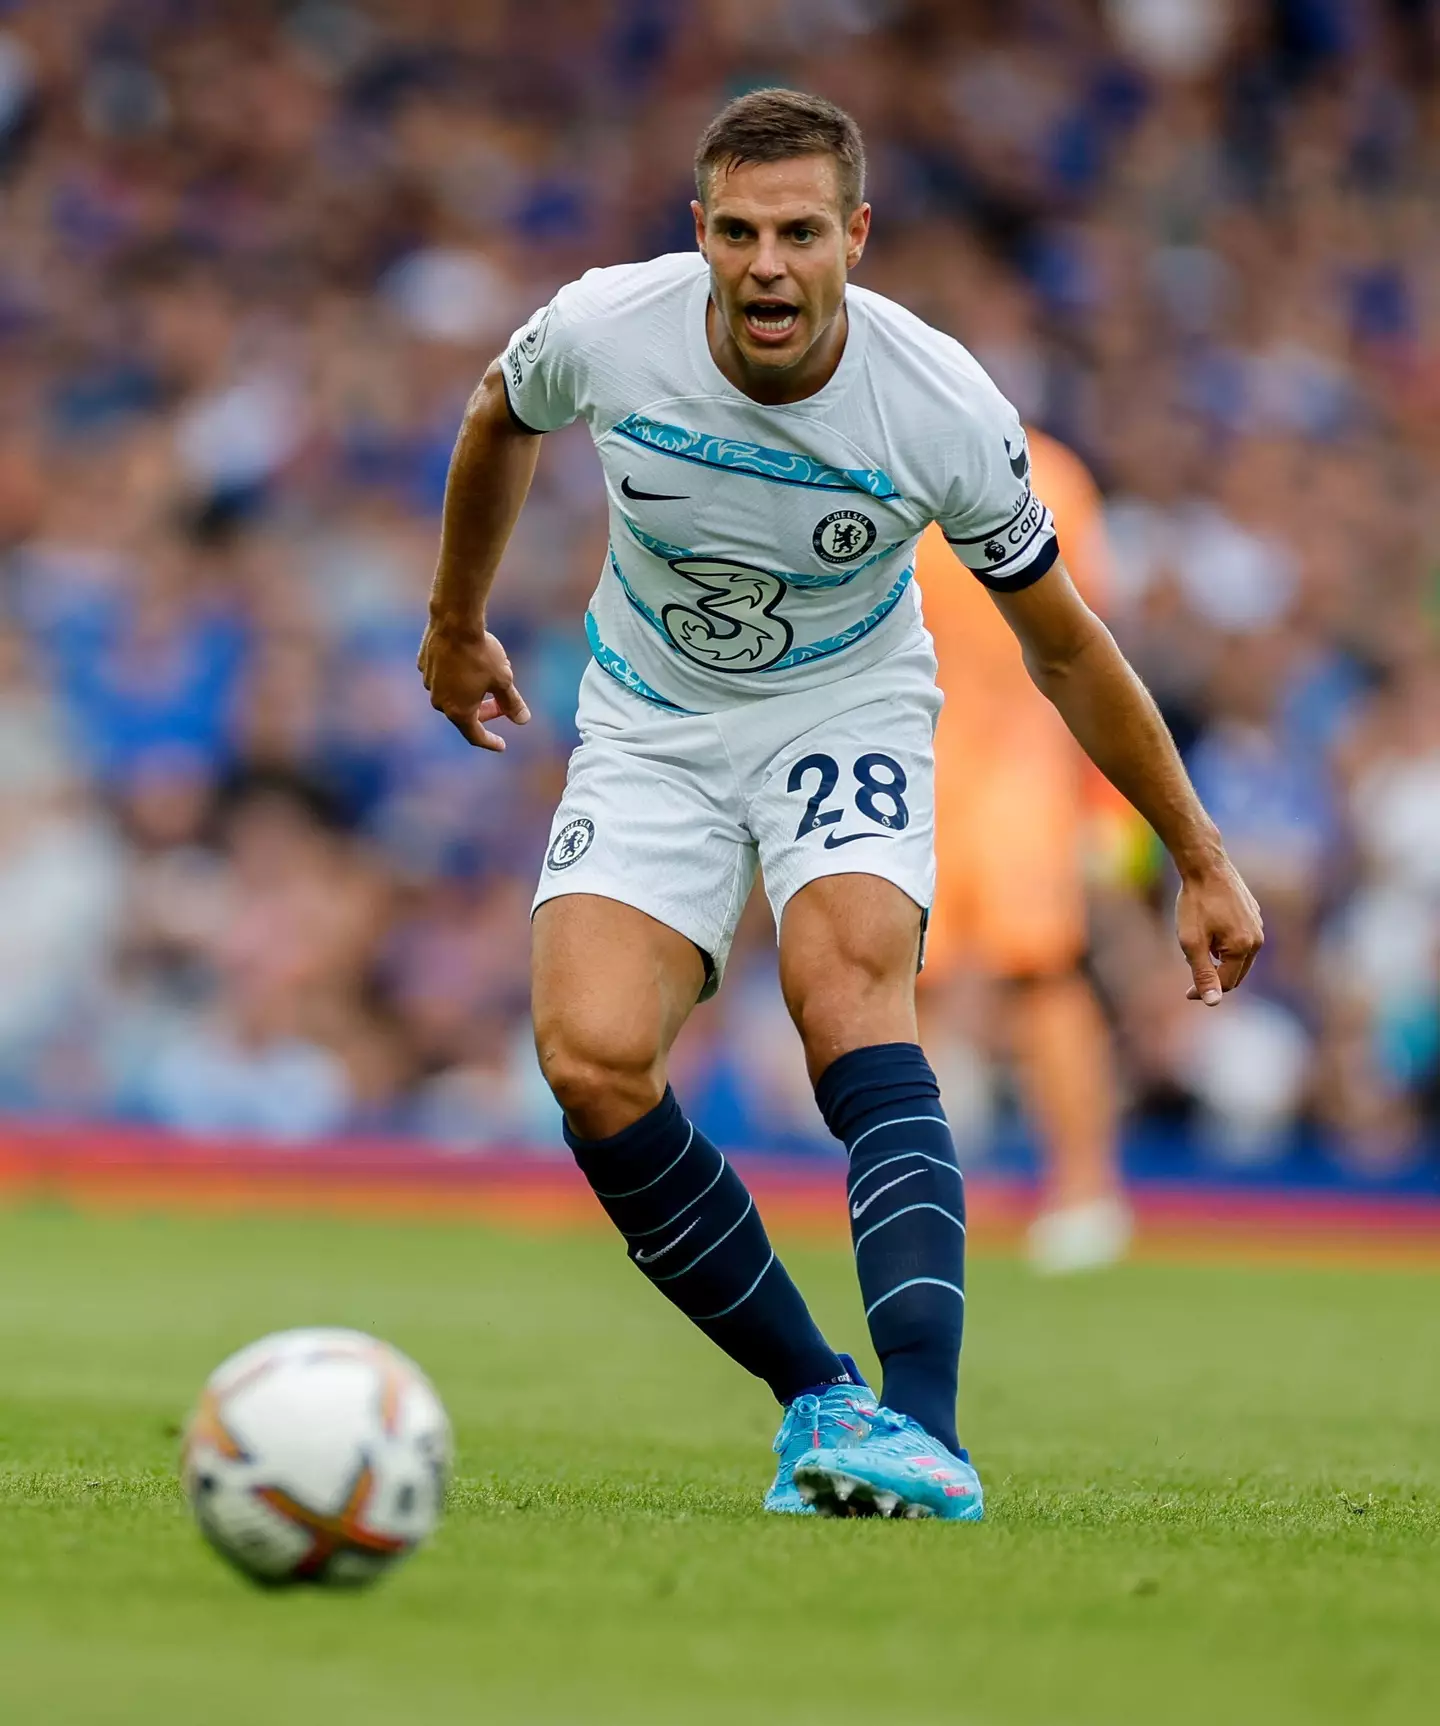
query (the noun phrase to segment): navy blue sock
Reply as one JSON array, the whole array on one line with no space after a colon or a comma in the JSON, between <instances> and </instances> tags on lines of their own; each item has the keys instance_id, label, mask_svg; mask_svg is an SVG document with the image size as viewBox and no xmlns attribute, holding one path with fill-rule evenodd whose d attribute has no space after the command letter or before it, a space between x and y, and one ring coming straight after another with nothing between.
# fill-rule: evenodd
<instances>
[{"instance_id":1,"label":"navy blue sock","mask_svg":"<svg viewBox=\"0 0 1440 1726\"><path fill-rule=\"evenodd\" d=\"M965 1217L963 1180L934 1075L919 1045L900 1043L859 1048L836 1059L819 1078L815 1093L827 1126L849 1151L849 1211L859 1279L872 1341L884 1369L882 1403L917 1420L930 1435L952 1451L959 1451L955 1420L959 1357L963 1331Z\"/></svg>"},{"instance_id":2,"label":"navy blue sock","mask_svg":"<svg viewBox=\"0 0 1440 1726\"><path fill-rule=\"evenodd\" d=\"M767 1383L782 1404L815 1387L848 1381L849 1374L816 1327L801 1296L771 1246L750 1193L723 1155L687 1121L670 1088L655 1109L618 1134L598 1142L579 1139L565 1124L565 1139L597 1198L628 1243L631 1258L657 1288L731 1358Z\"/></svg>"}]
</instances>

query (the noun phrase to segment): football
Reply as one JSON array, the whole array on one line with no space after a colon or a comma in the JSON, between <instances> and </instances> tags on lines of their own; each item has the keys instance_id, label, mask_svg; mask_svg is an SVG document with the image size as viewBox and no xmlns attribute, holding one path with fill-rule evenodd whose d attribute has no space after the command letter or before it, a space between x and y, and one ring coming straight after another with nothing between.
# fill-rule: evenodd
<instances>
[{"instance_id":1,"label":"football","mask_svg":"<svg viewBox=\"0 0 1440 1726\"><path fill-rule=\"evenodd\" d=\"M209 1378L186 1430L182 1456L182 1485L203 1535L219 1553L247 1576L267 1586L300 1583L342 1586L368 1583L416 1548L435 1528L441 1509L452 1449L448 1418L433 1385L410 1359L375 1337L346 1329L298 1329L265 1337L227 1359Z\"/></svg>"}]
</instances>

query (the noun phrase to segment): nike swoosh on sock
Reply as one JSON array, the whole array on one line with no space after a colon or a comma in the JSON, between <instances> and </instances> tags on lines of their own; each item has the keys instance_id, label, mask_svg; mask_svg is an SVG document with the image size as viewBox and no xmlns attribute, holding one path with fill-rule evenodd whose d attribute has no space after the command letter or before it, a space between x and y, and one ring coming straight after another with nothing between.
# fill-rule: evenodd
<instances>
[{"instance_id":1,"label":"nike swoosh on sock","mask_svg":"<svg viewBox=\"0 0 1440 1726\"><path fill-rule=\"evenodd\" d=\"M861 1203L852 1206L851 1214L852 1218L859 1218L879 1196L905 1181L927 1172L923 1167L908 1172L881 1186Z\"/></svg>"},{"instance_id":2,"label":"nike swoosh on sock","mask_svg":"<svg viewBox=\"0 0 1440 1726\"><path fill-rule=\"evenodd\" d=\"M634 1261L638 1264L651 1264L669 1252L685 1238L698 1224L701 1219L697 1217L678 1235L666 1245L649 1254L637 1250Z\"/></svg>"}]
</instances>

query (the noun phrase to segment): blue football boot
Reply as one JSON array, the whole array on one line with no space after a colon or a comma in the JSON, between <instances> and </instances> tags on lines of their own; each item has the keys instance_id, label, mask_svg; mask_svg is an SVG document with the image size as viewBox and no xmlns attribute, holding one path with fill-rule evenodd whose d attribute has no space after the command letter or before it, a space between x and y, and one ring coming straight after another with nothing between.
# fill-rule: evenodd
<instances>
[{"instance_id":1,"label":"blue football boot","mask_svg":"<svg viewBox=\"0 0 1440 1726\"><path fill-rule=\"evenodd\" d=\"M877 1407L876 1399L851 1358L842 1354L840 1358L851 1375L851 1382L832 1385L822 1392L798 1396L787 1408L772 1449L780 1456L775 1479L763 1501L767 1512L804 1515L816 1515L814 1507L803 1499L795 1486L794 1469L798 1457L822 1449L835 1456L864 1437Z\"/></svg>"},{"instance_id":2,"label":"blue football boot","mask_svg":"<svg viewBox=\"0 0 1440 1726\"><path fill-rule=\"evenodd\" d=\"M983 1517L983 1490L966 1452L951 1454L910 1417L882 1407L867 1412L865 1436L858 1442L812 1448L794 1461L792 1472L796 1494L822 1516L873 1516L978 1521Z\"/></svg>"}]
</instances>

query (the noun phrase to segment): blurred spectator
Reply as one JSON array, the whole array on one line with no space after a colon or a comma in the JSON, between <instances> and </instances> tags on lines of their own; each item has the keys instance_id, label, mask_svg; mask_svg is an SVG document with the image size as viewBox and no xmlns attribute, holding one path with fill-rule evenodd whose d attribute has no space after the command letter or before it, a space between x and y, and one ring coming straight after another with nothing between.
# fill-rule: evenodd
<instances>
[{"instance_id":1,"label":"blurred spectator","mask_svg":"<svg viewBox=\"0 0 1440 1726\"><path fill-rule=\"evenodd\" d=\"M15 631L0 629L0 908L0 976L0 1096L23 1105L33 1098L33 1065L43 1059L46 1041L67 1029L68 1021L98 984L118 929L124 858L103 808L84 796L63 719L29 663L27 643Z\"/></svg>"},{"instance_id":2,"label":"blurred spectator","mask_svg":"<svg viewBox=\"0 0 1440 1726\"><path fill-rule=\"evenodd\" d=\"M528 894L570 741L584 602L604 556L603 498L583 436L548 441L497 595L497 618L536 716L501 763L479 758L431 712L412 669L450 443L468 390L513 327L581 269L690 244L688 156L704 118L736 88L774 80L814 87L855 108L870 144L877 229L860 278L965 340L1031 420L1075 446L1105 486L1116 565L1112 625L1152 686L1265 906L1271 939L1248 1000L1187 1016L1162 879L1144 857L1093 904L1092 958L1118 1032L1122 1087L1138 1113L1203 1122L1202 1153L1266 1165L1310 1130L1326 1157L1375 1174L1433 1157L1440 1086L1440 657L1440 491L1438 10L1415 0L1214 5L1205 0L1046 0L1003 9L977 0L496 0L294 0L210 7L12 0L0 18L0 772L0 1102L11 1109L121 1115L290 1140L340 1130L421 1132L454 1147L556 1136L528 1048L524 975ZM776 1007L763 917L747 922L725 1000L698 1016L681 1056L730 1137L798 1143L813 1124L807 1090L781 1062L741 1098L733 1051L768 1048ZM949 1051L949 1095L978 1140L1004 1136L1006 1084L981 1039Z\"/></svg>"}]
</instances>

